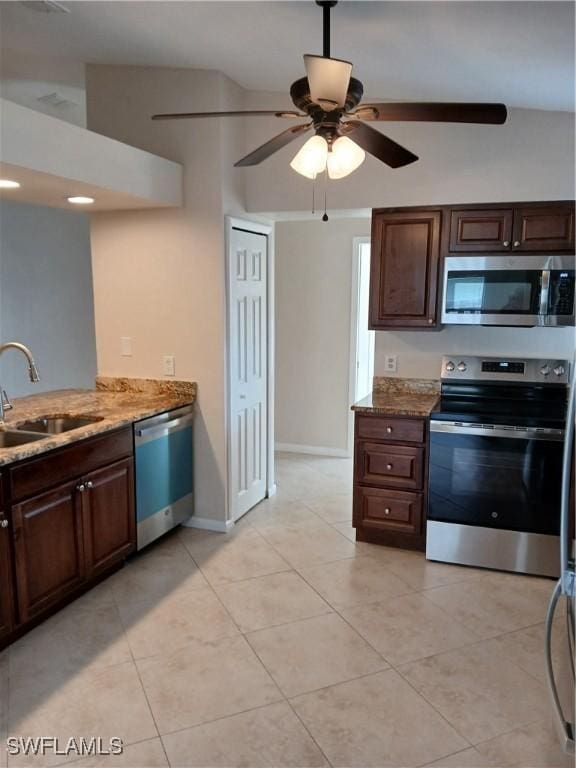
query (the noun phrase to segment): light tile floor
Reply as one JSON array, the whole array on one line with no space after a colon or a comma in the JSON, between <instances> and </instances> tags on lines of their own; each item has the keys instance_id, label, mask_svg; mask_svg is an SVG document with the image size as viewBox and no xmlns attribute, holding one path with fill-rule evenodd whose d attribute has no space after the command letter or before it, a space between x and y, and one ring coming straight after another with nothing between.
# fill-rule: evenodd
<instances>
[{"instance_id":1,"label":"light tile floor","mask_svg":"<svg viewBox=\"0 0 576 768\"><path fill-rule=\"evenodd\" d=\"M351 461L284 454L277 457L278 496L255 507L228 536L182 528L133 559L124 569L0 654L0 739L10 736L121 737L126 745L123 756L76 759L52 755L27 759L0 754L0 766L77 764L84 767L153 768L167 765L194 768L278 768L450 766L454 768L561 768L572 764L559 750L550 723L542 653L543 623L551 581L427 562L423 555L355 542L351 521Z\"/></svg>"}]
</instances>

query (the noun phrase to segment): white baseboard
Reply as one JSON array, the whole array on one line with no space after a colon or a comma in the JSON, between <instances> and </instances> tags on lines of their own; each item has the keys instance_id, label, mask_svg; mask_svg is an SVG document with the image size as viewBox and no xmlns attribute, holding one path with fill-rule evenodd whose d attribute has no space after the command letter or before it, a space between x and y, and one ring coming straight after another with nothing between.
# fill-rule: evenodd
<instances>
[{"instance_id":1,"label":"white baseboard","mask_svg":"<svg viewBox=\"0 0 576 768\"><path fill-rule=\"evenodd\" d=\"M274 484L269 488L267 490L267 497L272 497L276 495L277 491L277 486L278 485Z\"/></svg>"},{"instance_id":2,"label":"white baseboard","mask_svg":"<svg viewBox=\"0 0 576 768\"><path fill-rule=\"evenodd\" d=\"M192 516L182 523L183 526L198 529L224 533L229 532L234 526L234 522L229 520L225 521L216 520Z\"/></svg>"},{"instance_id":3,"label":"white baseboard","mask_svg":"<svg viewBox=\"0 0 576 768\"><path fill-rule=\"evenodd\" d=\"M275 449L276 451L324 456L338 458L351 458L351 455L347 449L337 449L325 447L303 445L283 443L275 443Z\"/></svg>"}]
</instances>

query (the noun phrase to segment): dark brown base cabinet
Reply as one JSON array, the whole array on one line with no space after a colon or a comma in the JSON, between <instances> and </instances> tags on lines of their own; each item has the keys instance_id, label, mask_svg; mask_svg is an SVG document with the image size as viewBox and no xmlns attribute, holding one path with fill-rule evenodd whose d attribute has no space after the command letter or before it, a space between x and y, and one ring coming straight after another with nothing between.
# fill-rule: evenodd
<instances>
[{"instance_id":1,"label":"dark brown base cabinet","mask_svg":"<svg viewBox=\"0 0 576 768\"><path fill-rule=\"evenodd\" d=\"M374 330L436 330L440 328L440 278L443 260L448 254L484 255L488 253L506 255L512 253L563 253L573 251L575 242L575 201L559 201L433 206L410 208L374 209L372 213L372 234L369 327Z\"/></svg>"},{"instance_id":2,"label":"dark brown base cabinet","mask_svg":"<svg viewBox=\"0 0 576 768\"><path fill-rule=\"evenodd\" d=\"M0 647L45 616L83 591L109 571L114 570L135 547L135 522L132 441L131 429L125 429L75 444L8 467L4 473L5 499L4 518L9 525L0 528ZM5 579L5 571L14 577Z\"/></svg>"},{"instance_id":3,"label":"dark brown base cabinet","mask_svg":"<svg viewBox=\"0 0 576 768\"><path fill-rule=\"evenodd\" d=\"M427 423L421 418L361 413L355 415L355 447L354 470L353 519L357 540L419 550L425 549Z\"/></svg>"}]
</instances>

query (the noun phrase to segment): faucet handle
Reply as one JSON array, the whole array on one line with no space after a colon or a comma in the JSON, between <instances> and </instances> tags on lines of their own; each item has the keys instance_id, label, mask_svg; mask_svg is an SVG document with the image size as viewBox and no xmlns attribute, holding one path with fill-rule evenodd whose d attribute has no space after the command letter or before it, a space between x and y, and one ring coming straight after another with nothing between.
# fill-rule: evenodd
<instances>
[{"instance_id":1,"label":"faucet handle","mask_svg":"<svg viewBox=\"0 0 576 768\"><path fill-rule=\"evenodd\" d=\"M3 409L4 411L13 409L13 406L9 399L7 394L5 390L1 390L1 395Z\"/></svg>"}]
</instances>

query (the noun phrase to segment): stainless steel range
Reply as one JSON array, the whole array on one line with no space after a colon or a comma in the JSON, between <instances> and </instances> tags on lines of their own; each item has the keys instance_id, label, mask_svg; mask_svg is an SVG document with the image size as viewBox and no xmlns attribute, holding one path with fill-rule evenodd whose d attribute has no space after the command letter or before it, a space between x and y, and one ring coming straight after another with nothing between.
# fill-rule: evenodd
<instances>
[{"instance_id":1,"label":"stainless steel range","mask_svg":"<svg viewBox=\"0 0 576 768\"><path fill-rule=\"evenodd\" d=\"M429 465L429 504L427 528L427 559L557 577L560 570L559 555L562 461L570 364L562 360L531 360L514 358L464 357L443 358L440 403L431 415Z\"/></svg>"}]
</instances>

